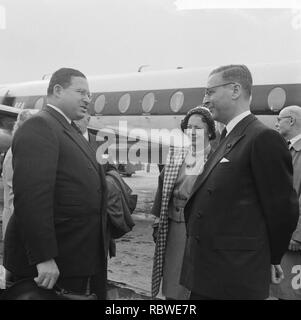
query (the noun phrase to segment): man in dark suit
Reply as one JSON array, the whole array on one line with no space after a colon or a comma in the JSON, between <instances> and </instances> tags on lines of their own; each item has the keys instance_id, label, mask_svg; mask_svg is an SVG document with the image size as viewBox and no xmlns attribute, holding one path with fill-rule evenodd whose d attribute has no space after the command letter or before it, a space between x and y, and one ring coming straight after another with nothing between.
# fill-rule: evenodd
<instances>
[{"instance_id":1,"label":"man in dark suit","mask_svg":"<svg viewBox=\"0 0 301 320\"><path fill-rule=\"evenodd\" d=\"M106 216L105 212L106 188L103 170L96 161L95 152L76 128L73 120L78 120L85 116L90 100L89 86L85 75L75 69L61 68L53 74L49 84L47 95L48 105L16 132L12 143L14 176L13 180L14 202L14 214L8 226L5 240L4 259L5 268L11 272L15 280L32 277L43 288L51 289L56 283L62 288L81 294L86 293L89 288L101 298L105 298L106 274L105 240Z\"/></svg>"},{"instance_id":2,"label":"man in dark suit","mask_svg":"<svg viewBox=\"0 0 301 320\"><path fill-rule=\"evenodd\" d=\"M226 125L226 131L222 132L220 145L207 162L203 172L198 178L185 208L185 217L187 224L187 240L181 278L181 283L191 291L191 299L264 299L268 297L270 281L277 283L281 281L283 274L280 264L281 258L286 251L298 218L298 204L292 181L292 170L291 158L284 140L278 133L262 124L250 111L252 75L245 65L229 65L213 70L209 76L205 99L214 119Z\"/></svg>"}]
</instances>

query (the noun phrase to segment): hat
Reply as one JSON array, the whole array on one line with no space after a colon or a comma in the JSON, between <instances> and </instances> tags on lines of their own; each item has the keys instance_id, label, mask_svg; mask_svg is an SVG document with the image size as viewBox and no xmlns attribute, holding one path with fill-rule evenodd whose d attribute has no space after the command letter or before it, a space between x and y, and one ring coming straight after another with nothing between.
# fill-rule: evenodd
<instances>
[{"instance_id":1,"label":"hat","mask_svg":"<svg viewBox=\"0 0 301 320\"><path fill-rule=\"evenodd\" d=\"M0 300L61 300L54 290L50 290L39 287L33 279L24 279L14 283L13 285L4 290L0 297Z\"/></svg>"}]
</instances>

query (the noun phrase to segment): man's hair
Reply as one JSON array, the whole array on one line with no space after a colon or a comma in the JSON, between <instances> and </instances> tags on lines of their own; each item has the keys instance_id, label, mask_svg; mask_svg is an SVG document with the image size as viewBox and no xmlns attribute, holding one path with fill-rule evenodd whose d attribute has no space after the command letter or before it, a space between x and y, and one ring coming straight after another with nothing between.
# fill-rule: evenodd
<instances>
[{"instance_id":1,"label":"man's hair","mask_svg":"<svg viewBox=\"0 0 301 320\"><path fill-rule=\"evenodd\" d=\"M248 97L250 97L252 93L252 84L253 82L251 73L248 68L244 65L225 65L227 66L222 66L213 70L210 74L210 76L214 74L221 73L222 73L222 77L225 82L236 82L240 84L246 93Z\"/></svg>"},{"instance_id":2,"label":"man's hair","mask_svg":"<svg viewBox=\"0 0 301 320\"><path fill-rule=\"evenodd\" d=\"M71 78L74 77L81 77L86 79L86 76L81 72L77 70L70 68L61 68L52 74L47 91L47 96L49 96L53 94L53 92L54 86L58 84L64 88L67 88L71 83Z\"/></svg>"}]
</instances>

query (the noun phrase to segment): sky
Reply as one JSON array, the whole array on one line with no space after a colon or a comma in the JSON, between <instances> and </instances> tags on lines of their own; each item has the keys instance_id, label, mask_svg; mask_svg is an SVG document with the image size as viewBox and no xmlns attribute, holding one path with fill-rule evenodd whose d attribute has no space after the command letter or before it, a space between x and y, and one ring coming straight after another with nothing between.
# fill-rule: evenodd
<instances>
[{"instance_id":1,"label":"sky","mask_svg":"<svg viewBox=\"0 0 301 320\"><path fill-rule=\"evenodd\" d=\"M236 63L254 64L259 63L281 62L301 60L301 10L287 8L251 9L214 9L178 10L176 5L179 0L0 0L0 83L7 83L42 79L43 75L50 74L61 67L72 67L78 69L88 75L97 75L136 72L141 65L146 65L143 71L174 69L178 67L190 68L208 66L216 67L223 64Z\"/></svg>"}]
</instances>

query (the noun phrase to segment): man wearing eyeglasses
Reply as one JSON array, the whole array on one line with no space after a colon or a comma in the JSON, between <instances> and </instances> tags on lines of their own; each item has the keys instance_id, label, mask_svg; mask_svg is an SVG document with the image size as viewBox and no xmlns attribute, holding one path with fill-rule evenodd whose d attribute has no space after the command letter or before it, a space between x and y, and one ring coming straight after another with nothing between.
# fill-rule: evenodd
<instances>
[{"instance_id":1,"label":"man wearing eyeglasses","mask_svg":"<svg viewBox=\"0 0 301 320\"><path fill-rule=\"evenodd\" d=\"M13 180L14 200L14 214L7 228L4 252L4 265L13 275L13 282L25 278L33 278L41 288L51 289L56 285L63 289L78 294L84 294L90 291L97 294L99 298L105 298L106 278L105 236L106 218L105 211L106 185L103 171L96 160L95 152L72 121L82 119L86 114L90 99L89 87L85 75L78 70L63 68L55 72L50 79L47 94L47 106L17 131L14 137L12 146L14 174Z\"/></svg>"},{"instance_id":2,"label":"man wearing eyeglasses","mask_svg":"<svg viewBox=\"0 0 301 320\"><path fill-rule=\"evenodd\" d=\"M289 106L282 109L275 124L276 128L288 143L289 149L291 153L294 172L293 176L294 186L299 199L299 219L298 224L291 238L288 249L281 262L284 272L285 277L279 286L271 285L271 292L274 297L285 300L301 300L300 271L296 272L296 267L301 266L301 186L301 107L297 106Z\"/></svg>"},{"instance_id":3,"label":"man wearing eyeglasses","mask_svg":"<svg viewBox=\"0 0 301 320\"><path fill-rule=\"evenodd\" d=\"M283 277L280 261L287 248L298 218L298 206L296 194L293 188L292 179L293 172L290 153L284 140L276 131L268 128L259 121L250 111L252 88L252 75L245 65L229 65L215 69L210 73L204 101L212 113L214 119L224 124L225 128L221 135L221 141L213 155L209 158L201 175L198 177L185 208L185 217L187 224L187 239L180 283L191 290L191 299L264 299L268 297L270 282L279 283Z\"/></svg>"}]
</instances>

